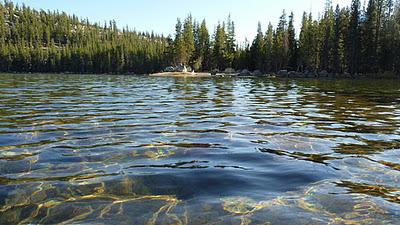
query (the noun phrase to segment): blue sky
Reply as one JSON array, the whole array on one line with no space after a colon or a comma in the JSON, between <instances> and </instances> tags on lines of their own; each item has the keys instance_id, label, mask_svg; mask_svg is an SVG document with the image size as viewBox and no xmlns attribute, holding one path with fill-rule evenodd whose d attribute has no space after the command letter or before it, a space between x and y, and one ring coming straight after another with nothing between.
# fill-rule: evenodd
<instances>
[{"instance_id":1,"label":"blue sky","mask_svg":"<svg viewBox=\"0 0 400 225\"><path fill-rule=\"evenodd\" d=\"M292 10L295 14L296 27L299 28L303 11L312 12L316 18L324 8L325 0L220 0L198 0L194 1L184 0L14 0L13 3L23 3L37 9L46 9L64 11L71 14L75 14L80 17L89 19L94 22L103 22L107 20L115 19L117 23L120 27L126 25L140 31L153 31L157 33L162 33L166 35L173 33L177 17L184 18L187 14L191 13L195 19L199 20L206 19L210 29L214 29L214 26L220 21L224 21L229 13L236 24L238 40L242 41L246 38L252 40L255 35L258 21L260 21L265 29L269 21L276 25L279 17L285 8L288 14ZM334 5L348 6L352 0L332 0Z\"/></svg>"}]
</instances>

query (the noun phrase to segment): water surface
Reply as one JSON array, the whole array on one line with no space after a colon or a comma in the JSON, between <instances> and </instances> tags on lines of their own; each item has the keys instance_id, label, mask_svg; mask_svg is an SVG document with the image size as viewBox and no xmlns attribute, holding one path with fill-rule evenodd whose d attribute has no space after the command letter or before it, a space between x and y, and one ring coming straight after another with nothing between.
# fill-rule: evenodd
<instances>
[{"instance_id":1,"label":"water surface","mask_svg":"<svg viewBox=\"0 0 400 225\"><path fill-rule=\"evenodd\" d=\"M375 224L396 224L400 217L400 82L396 80L280 80L241 78L162 78L139 76L77 75L16 75L2 74L0 86L0 224L29 223L52 224L56 223L75 224L269 224L344 224L348 223Z\"/></svg>"}]
</instances>

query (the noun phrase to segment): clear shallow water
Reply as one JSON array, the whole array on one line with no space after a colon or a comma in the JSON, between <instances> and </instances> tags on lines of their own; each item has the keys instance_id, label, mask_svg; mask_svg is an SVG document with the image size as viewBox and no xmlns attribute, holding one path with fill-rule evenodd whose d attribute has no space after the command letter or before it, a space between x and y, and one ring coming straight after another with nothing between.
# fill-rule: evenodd
<instances>
[{"instance_id":1,"label":"clear shallow water","mask_svg":"<svg viewBox=\"0 0 400 225\"><path fill-rule=\"evenodd\" d=\"M202 79L138 77L131 76L81 75L10 75L2 74L0 86L0 224L29 223L51 224L55 223L138 224L270 224L340 224L351 223L374 224L397 224L400 217L400 82L389 80L275 80L242 78Z\"/></svg>"}]
</instances>

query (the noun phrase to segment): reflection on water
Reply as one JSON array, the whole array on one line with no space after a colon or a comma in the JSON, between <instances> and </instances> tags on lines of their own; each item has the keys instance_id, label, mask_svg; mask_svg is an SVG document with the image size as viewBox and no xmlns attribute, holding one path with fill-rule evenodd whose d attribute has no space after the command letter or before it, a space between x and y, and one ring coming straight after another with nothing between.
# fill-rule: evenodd
<instances>
[{"instance_id":1,"label":"reflection on water","mask_svg":"<svg viewBox=\"0 0 400 225\"><path fill-rule=\"evenodd\" d=\"M313 80L280 80L228 78L221 79L207 78L198 79L119 76L39 75L6 75L2 74L0 86L0 224L30 223L51 224L55 223L154 224L390 224L397 223L400 215L400 86L399 81Z\"/></svg>"}]
</instances>

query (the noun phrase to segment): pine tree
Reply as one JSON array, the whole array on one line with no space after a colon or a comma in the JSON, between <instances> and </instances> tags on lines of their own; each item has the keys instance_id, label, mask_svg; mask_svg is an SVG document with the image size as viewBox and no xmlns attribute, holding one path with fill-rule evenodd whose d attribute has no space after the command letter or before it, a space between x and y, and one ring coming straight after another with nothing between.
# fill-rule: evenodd
<instances>
[{"instance_id":1,"label":"pine tree","mask_svg":"<svg viewBox=\"0 0 400 225\"><path fill-rule=\"evenodd\" d=\"M206 71L211 69L211 65L210 48L210 37L205 20L203 20L200 26L199 31L199 43L200 53L201 69L202 71Z\"/></svg>"},{"instance_id":2,"label":"pine tree","mask_svg":"<svg viewBox=\"0 0 400 225\"><path fill-rule=\"evenodd\" d=\"M185 52L183 60L183 63L186 65L193 65L193 58L195 50L195 41L193 31L193 20L191 15L189 15L185 20L183 30L183 39Z\"/></svg>"},{"instance_id":3,"label":"pine tree","mask_svg":"<svg viewBox=\"0 0 400 225\"><path fill-rule=\"evenodd\" d=\"M193 28L194 42L195 50L192 58L193 60L193 68L195 71L199 71L201 68L202 60L201 55L200 36L200 26L196 20L194 20L193 23Z\"/></svg>"},{"instance_id":4,"label":"pine tree","mask_svg":"<svg viewBox=\"0 0 400 225\"><path fill-rule=\"evenodd\" d=\"M5 14L5 10L2 4L0 4L0 71L8 71L7 65L8 51L8 47L6 44L5 37L6 39L6 27Z\"/></svg>"},{"instance_id":5,"label":"pine tree","mask_svg":"<svg viewBox=\"0 0 400 225\"><path fill-rule=\"evenodd\" d=\"M226 42L227 48L226 57L228 62L228 67L234 67L234 65L233 64L236 52L236 44L235 29L235 25L233 21L231 19L231 15L229 15L226 24L227 28L226 29Z\"/></svg>"},{"instance_id":6,"label":"pine tree","mask_svg":"<svg viewBox=\"0 0 400 225\"><path fill-rule=\"evenodd\" d=\"M274 45L274 49L275 49L274 53L276 57L277 61L276 62L276 70L280 69L284 69L287 67L288 63L289 42L288 37L287 22L285 9L280 17L277 29L276 29Z\"/></svg>"},{"instance_id":7,"label":"pine tree","mask_svg":"<svg viewBox=\"0 0 400 225\"><path fill-rule=\"evenodd\" d=\"M364 21L362 25L362 35L361 39L362 43L362 62L363 68L362 66L363 73L371 69L374 71L376 71L378 67L377 62L377 46L376 44L378 32L377 31L378 13L377 4L376 0L369 0Z\"/></svg>"},{"instance_id":8,"label":"pine tree","mask_svg":"<svg viewBox=\"0 0 400 225\"><path fill-rule=\"evenodd\" d=\"M322 38L321 36L320 41L321 41L320 52L320 64L319 69L322 70L330 71L332 68L332 58L334 31L333 33L334 25L334 19L332 6L330 5L330 1L328 0L326 4L326 10L324 16L319 25L321 29L320 30Z\"/></svg>"},{"instance_id":9,"label":"pine tree","mask_svg":"<svg viewBox=\"0 0 400 225\"><path fill-rule=\"evenodd\" d=\"M392 71L395 57L398 53L394 51L395 42L396 26L396 22L394 18L395 6L393 0L387 0L385 6L384 18L383 19L381 36L378 44L380 48L377 54L378 59L378 63L382 71Z\"/></svg>"},{"instance_id":10,"label":"pine tree","mask_svg":"<svg viewBox=\"0 0 400 225\"><path fill-rule=\"evenodd\" d=\"M288 50L289 62L289 66L291 70L297 70L297 60L298 54L297 43L294 25L294 16L293 11L289 17L288 32Z\"/></svg>"},{"instance_id":11,"label":"pine tree","mask_svg":"<svg viewBox=\"0 0 400 225\"><path fill-rule=\"evenodd\" d=\"M316 25L313 20L311 14L303 13L302 23L301 30L299 40L299 52L300 58L299 63L301 66L301 70L305 72L306 71L316 71L318 64L318 42L316 38Z\"/></svg>"},{"instance_id":12,"label":"pine tree","mask_svg":"<svg viewBox=\"0 0 400 225\"><path fill-rule=\"evenodd\" d=\"M182 31L182 24L179 18L178 17L177 22L175 29L175 33L174 50L174 56L175 60L174 61L176 65L183 64L184 64L187 57L186 56L186 47L184 43L184 39Z\"/></svg>"},{"instance_id":13,"label":"pine tree","mask_svg":"<svg viewBox=\"0 0 400 225\"><path fill-rule=\"evenodd\" d=\"M215 68L221 70L225 69L227 67L227 63L225 58L226 52L226 40L225 27L220 24L219 23L214 34L213 51L213 55L212 53L213 59L213 68Z\"/></svg>"},{"instance_id":14,"label":"pine tree","mask_svg":"<svg viewBox=\"0 0 400 225\"><path fill-rule=\"evenodd\" d=\"M347 67L346 64L345 47L348 21L347 20L347 11L344 7L344 9L340 9L339 5L337 5L334 15L334 27L333 50L333 72L336 74L344 73L345 72Z\"/></svg>"},{"instance_id":15,"label":"pine tree","mask_svg":"<svg viewBox=\"0 0 400 225\"><path fill-rule=\"evenodd\" d=\"M274 41L274 32L273 27L271 23L269 23L267 31L265 35L264 47L265 61L265 71L267 72L271 72L273 69L273 63L274 57L273 53L274 45L273 47Z\"/></svg>"},{"instance_id":16,"label":"pine tree","mask_svg":"<svg viewBox=\"0 0 400 225\"><path fill-rule=\"evenodd\" d=\"M361 52L360 49L360 26L359 28L360 20L360 0L352 0L351 8L351 12L349 28L349 46L348 50L349 58L349 69L351 74L353 75L359 72L359 65Z\"/></svg>"},{"instance_id":17,"label":"pine tree","mask_svg":"<svg viewBox=\"0 0 400 225\"><path fill-rule=\"evenodd\" d=\"M394 28L394 46L392 46L394 53L395 51L394 58L393 70L400 78L400 56L399 51L400 53L400 1L397 1L395 7L393 18Z\"/></svg>"},{"instance_id":18,"label":"pine tree","mask_svg":"<svg viewBox=\"0 0 400 225\"><path fill-rule=\"evenodd\" d=\"M253 60L252 66L250 68L253 70L257 69L258 70L265 70L264 66L265 64L265 56L264 52L265 48L264 37L262 30L261 24L259 21L258 25L256 38L254 40L250 50L251 52L251 57Z\"/></svg>"}]
</instances>

